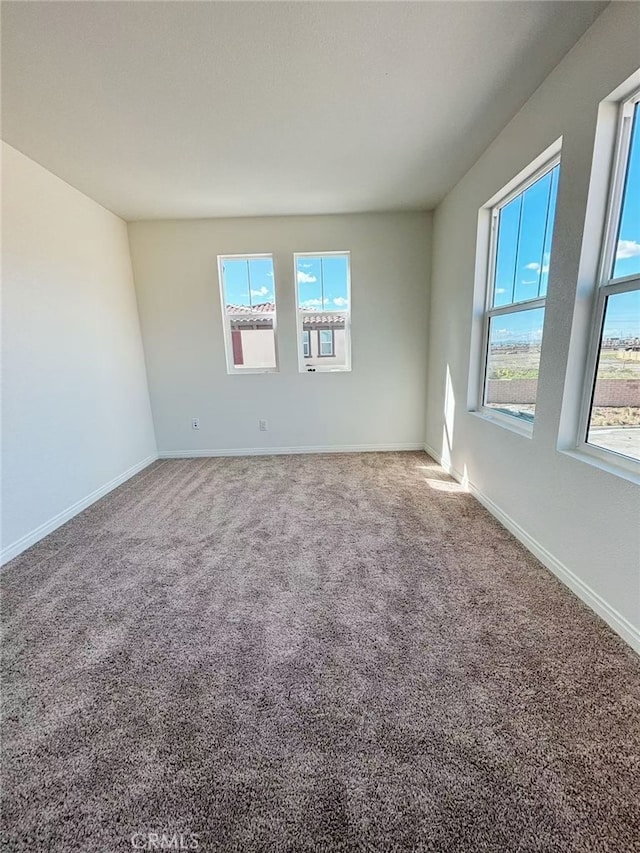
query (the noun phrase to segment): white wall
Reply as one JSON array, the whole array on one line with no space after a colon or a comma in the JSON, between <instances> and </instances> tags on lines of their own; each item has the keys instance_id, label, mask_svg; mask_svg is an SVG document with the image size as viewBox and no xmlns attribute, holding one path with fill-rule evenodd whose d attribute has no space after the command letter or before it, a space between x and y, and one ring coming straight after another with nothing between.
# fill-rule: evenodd
<instances>
[{"instance_id":1,"label":"white wall","mask_svg":"<svg viewBox=\"0 0 640 853\"><path fill-rule=\"evenodd\" d=\"M2 143L3 334L2 339L2 556L5 561L40 538L109 486L150 461L156 453L125 223L14 149Z\"/></svg>"},{"instance_id":2,"label":"white wall","mask_svg":"<svg viewBox=\"0 0 640 853\"><path fill-rule=\"evenodd\" d=\"M183 221L130 223L129 232L158 446L160 454L293 448L396 447L422 446L424 433L426 341L430 224L430 215L421 213ZM298 373L293 263L293 252L351 250L353 371L348 373ZM230 376L226 371L217 270L217 254L273 252L275 269L280 373ZM258 432L259 418L269 421L269 432ZM201 431L191 430L191 417L201 418Z\"/></svg>"},{"instance_id":3,"label":"white wall","mask_svg":"<svg viewBox=\"0 0 640 853\"><path fill-rule=\"evenodd\" d=\"M434 220L426 442L429 448L446 459L460 475L466 473L472 485L497 514L553 569L626 638L640 649L640 537L638 488L631 482L557 450L561 426L565 433L573 416L561 411L566 377L569 408L576 408L570 387L578 387L588 320L584 292L590 305L599 237L595 215L582 245L599 103L639 68L640 7L636 4L617 3L611 4L437 209ZM532 440L467 412L470 365L477 353L471 347L478 209L561 135L563 139L562 162L541 364L536 423ZM580 316L574 319L577 281L580 285ZM595 174L601 186L607 169L599 163ZM447 396L447 375L451 383Z\"/></svg>"}]
</instances>

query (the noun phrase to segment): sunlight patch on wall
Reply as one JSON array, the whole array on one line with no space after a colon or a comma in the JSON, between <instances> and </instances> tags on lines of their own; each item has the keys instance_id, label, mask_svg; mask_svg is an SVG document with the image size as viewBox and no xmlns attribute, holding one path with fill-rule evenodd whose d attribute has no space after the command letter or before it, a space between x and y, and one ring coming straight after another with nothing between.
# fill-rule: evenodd
<instances>
[{"instance_id":1,"label":"sunlight patch on wall","mask_svg":"<svg viewBox=\"0 0 640 853\"><path fill-rule=\"evenodd\" d=\"M443 434L441 455L442 461L442 465L446 468L451 467L451 456L453 448L453 435L455 416L455 398L452 385L449 364L446 369Z\"/></svg>"}]
</instances>

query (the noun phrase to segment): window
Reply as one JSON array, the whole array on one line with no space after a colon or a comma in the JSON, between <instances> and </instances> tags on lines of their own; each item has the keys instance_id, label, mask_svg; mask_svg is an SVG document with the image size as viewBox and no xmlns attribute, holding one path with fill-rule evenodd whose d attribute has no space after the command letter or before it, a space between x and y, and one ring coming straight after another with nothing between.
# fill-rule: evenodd
<instances>
[{"instance_id":1,"label":"window","mask_svg":"<svg viewBox=\"0 0 640 853\"><path fill-rule=\"evenodd\" d=\"M587 369L587 383L581 431L587 445L640 462L640 117L640 91L622 104L606 231L603 246L600 277L595 306L593 344L590 351Z\"/></svg>"},{"instance_id":2,"label":"window","mask_svg":"<svg viewBox=\"0 0 640 853\"><path fill-rule=\"evenodd\" d=\"M554 220L560 167L559 155L547 162L490 208L491 220L487 297L484 318L484 338L480 409L509 423L519 422L526 431L530 430L535 416L538 377Z\"/></svg>"},{"instance_id":3,"label":"window","mask_svg":"<svg viewBox=\"0 0 640 853\"><path fill-rule=\"evenodd\" d=\"M277 372L276 327L276 314L273 259L271 255L257 255L237 256L218 256L224 334L228 373Z\"/></svg>"},{"instance_id":4,"label":"window","mask_svg":"<svg viewBox=\"0 0 640 853\"><path fill-rule=\"evenodd\" d=\"M318 331L319 339L319 357L335 357L334 340L334 331L333 327L328 329L321 329Z\"/></svg>"},{"instance_id":5,"label":"window","mask_svg":"<svg viewBox=\"0 0 640 853\"><path fill-rule=\"evenodd\" d=\"M296 280L296 300L299 348L299 367L301 372L317 372L347 371L351 369L350 320L350 252L331 252L322 254L308 253L298 253L293 256Z\"/></svg>"}]
</instances>

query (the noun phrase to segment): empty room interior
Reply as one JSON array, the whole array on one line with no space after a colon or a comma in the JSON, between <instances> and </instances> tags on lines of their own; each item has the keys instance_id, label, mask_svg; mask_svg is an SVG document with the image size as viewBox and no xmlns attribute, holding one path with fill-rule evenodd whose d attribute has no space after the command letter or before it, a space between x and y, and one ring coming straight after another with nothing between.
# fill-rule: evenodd
<instances>
[{"instance_id":1,"label":"empty room interior","mask_svg":"<svg viewBox=\"0 0 640 853\"><path fill-rule=\"evenodd\" d=\"M6 0L0 4L2 43L2 493L0 582L2 613L2 825L4 850L115 853L136 850L263 851L432 851L436 853L632 853L640 842L640 2L472 2L221 2L53 2Z\"/></svg>"}]
</instances>

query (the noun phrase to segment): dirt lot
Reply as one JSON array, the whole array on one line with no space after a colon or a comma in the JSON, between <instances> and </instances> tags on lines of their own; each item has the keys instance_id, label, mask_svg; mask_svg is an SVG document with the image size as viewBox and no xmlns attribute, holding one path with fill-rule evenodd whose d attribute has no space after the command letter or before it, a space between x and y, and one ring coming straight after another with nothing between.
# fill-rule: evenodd
<instances>
[{"instance_id":1,"label":"dirt lot","mask_svg":"<svg viewBox=\"0 0 640 853\"><path fill-rule=\"evenodd\" d=\"M603 427L640 426L640 406L636 407L596 407L593 412L591 423L593 427Z\"/></svg>"}]
</instances>

